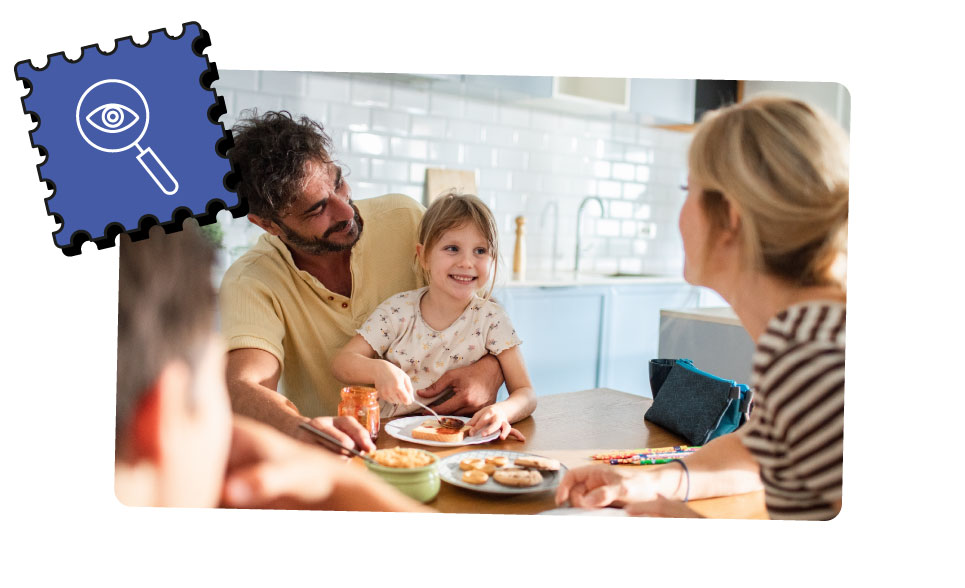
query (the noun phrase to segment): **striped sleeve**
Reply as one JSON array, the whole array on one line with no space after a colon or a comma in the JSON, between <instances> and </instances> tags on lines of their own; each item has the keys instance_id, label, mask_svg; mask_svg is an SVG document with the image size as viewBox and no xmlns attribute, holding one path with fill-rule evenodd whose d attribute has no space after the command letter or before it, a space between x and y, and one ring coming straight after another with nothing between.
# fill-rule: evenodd
<instances>
[{"instance_id":1,"label":"striped sleeve","mask_svg":"<svg viewBox=\"0 0 965 588\"><path fill-rule=\"evenodd\" d=\"M835 513L832 503L841 499L843 459L844 360L844 312L835 305L811 305L796 308L775 318L760 339L754 362L754 379L760 399L751 422L741 433L742 440L760 464L768 511L772 518L797 519L830 519Z\"/></svg>"}]
</instances>

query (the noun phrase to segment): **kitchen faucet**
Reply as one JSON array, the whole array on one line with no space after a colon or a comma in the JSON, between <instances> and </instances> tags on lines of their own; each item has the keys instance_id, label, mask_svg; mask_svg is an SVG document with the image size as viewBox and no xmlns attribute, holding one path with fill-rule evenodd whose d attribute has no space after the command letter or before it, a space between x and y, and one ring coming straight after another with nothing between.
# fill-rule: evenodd
<instances>
[{"instance_id":1,"label":"kitchen faucet","mask_svg":"<svg viewBox=\"0 0 965 588\"><path fill-rule=\"evenodd\" d=\"M551 207L553 210L553 223L552 246L551 269L551 274L555 275L556 270L558 237L559 219L559 208L558 203L554 200L547 203L542 212L540 225L541 229L545 224L547 217L547 213Z\"/></svg>"},{"instance_id":2,"label":"kitchen faucet","mask_svg":"<svg viewBox=\"0 0 965 588\"><path fill-rule=\"evenodd\" d=\"M601 213L602 217L605 213L605 206L603 201L597 196L588 196L582 200L578 208L577 215L576 240L575 266L574 273L578 274L580 269L581 249L581 236L582 214L584 208L589 201L594 200L600 205Z\"/></svg>"}]
</instances>

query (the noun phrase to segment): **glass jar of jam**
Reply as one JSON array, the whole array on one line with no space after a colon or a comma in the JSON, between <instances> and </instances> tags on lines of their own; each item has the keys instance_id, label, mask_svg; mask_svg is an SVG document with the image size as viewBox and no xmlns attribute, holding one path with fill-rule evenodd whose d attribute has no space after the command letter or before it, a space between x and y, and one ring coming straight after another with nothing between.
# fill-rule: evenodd
<instances>
[{"instance_id":1,"label":"glass jar of jam","mask_svg":"<svg viewBox=\"0 0 965 588\"><path fill-rule=\"evenodd\" d=\"M341 400L338 406L338 416L349 416L355 418L369 433L373 442L377 439L380 428L380 411L377 392L375 388L360 386L349 386L341 389Z\"/></svg>"}]
</instances>

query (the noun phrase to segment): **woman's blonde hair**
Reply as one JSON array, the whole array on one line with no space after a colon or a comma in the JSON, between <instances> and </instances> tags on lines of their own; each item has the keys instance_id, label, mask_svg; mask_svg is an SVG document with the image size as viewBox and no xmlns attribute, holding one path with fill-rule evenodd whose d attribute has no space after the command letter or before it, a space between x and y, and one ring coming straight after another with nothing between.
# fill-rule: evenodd
<instances>
[{"instance_id":1,"label":"woman's blonde hair","mask_svg":"<svg viewBox=\"0 0 965 588\"><path fill-rule=\"evenodd\" d=\"M762 97L707 113L698 126L689 151L689 170L693 181L702 188L701 203L715 232L729 226L729 205L735 206L741 218L740 236L746 264L799 286L837 285L845 289L845 277L835 264L846 259L849 191L849 141L843 130L822 112L798 100L774 97Z\"/></svg>"},{"instance_id":2,"label":"woman's blonde hair","mask_svg":"<svg viewBox=\"0 0 965 588\"><path fill-rule=\"evenodd\" d=\"M421 221L419 229L419 242L423 247L423 257L436 245L445 232L468 223L477 228L486 240L493 263L489 287L483 297L487 299L491 296L494 286L499 257L498 250L498 232L496 222L490 209L477 197L473 195L450 192L436 199L427 209ZM429 275L417 255L416 264L426 283L429 284Z\"/></svg>"}]
</instances>

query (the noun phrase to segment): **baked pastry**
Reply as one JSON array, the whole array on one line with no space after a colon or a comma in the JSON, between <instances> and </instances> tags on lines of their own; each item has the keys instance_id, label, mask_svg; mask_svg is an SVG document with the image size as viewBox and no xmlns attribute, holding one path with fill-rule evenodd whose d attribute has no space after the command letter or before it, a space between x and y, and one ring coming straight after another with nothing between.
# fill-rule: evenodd
<instances>
[{"instance_id":1,"label":"baked pastry","mask_svg":"<svg viewBox=\"0 0 965 588\"><path fill-rule=\"evenodd\" d=\"M518 467L522 467L534 470L549 471L556 471L560 469L560 463L558 460L545 458L536 456L527 456L523 457L515 458L514 465Z\"/></svg>"},{"instance_id":2,"label":"baked pastry","mask_svg":"<svg viewBox=\"0 0 965 588\"><path fill-rule=\"evenodd\" d=\"M462 478L463 481L468 483L480 485L485 483L489 479L489 475L484 471L477 469L471 469L463 473Z\"/></svg>"},{"instance_id":3,"label":"baked pastry","mask_svg":"<svg viewBox=\"0 0 965 588\"><path fill-rule=\"evenodd\" d=\"M485 460L486 463L495 465L497 467L505 467L508 463L508 458L501 455L487 457Z\"/></svg>"},{"instance_id":4,"label":"baked pastry","mask_svg":"<svg viewBox=\"0 0 965 588\"><path fill-rule=\"evenodd\" d=\"M493 475L493 479L497 482L504 485L518 487L529 487L537 485L542 482L542 476L539 471L517 468L507 468L496 470Z\"/></svg>"},{"instance_id":5,"label":"baked pastry","mask_svg":"<svg viewBox=\"0 0 965 588\"><path fill-rule=\"evenodd\" d=\"M469 426L465 425L458 429L447 428L443 426L435 419L430 419L425 421L414 429L411 434L413 438L441 442L459 442L463 440L467 431L469 430Z\"/></svg>"},{"instance_id":6,"label":"baked pastry","mask_svg":"<svg viewBox=\"0 0 965 588\"><path fill-rule=\"evenodd\" d=\"M480 467L476 468L480 471L483 471L489 475L492 475L499 468L495 464L489 463L483 463Z\"/></svg>"},{"instance_id":7,"label":"baked pastry","mask_svg":"<svg viewBox=\"0 0 965 588\"><path fill-rule=\"evenodd\" d=\"M465 471L482 469L485 463L482 459L470 458L461 460L459 465L460 469Z\"/></svg>"}]
</instances>

